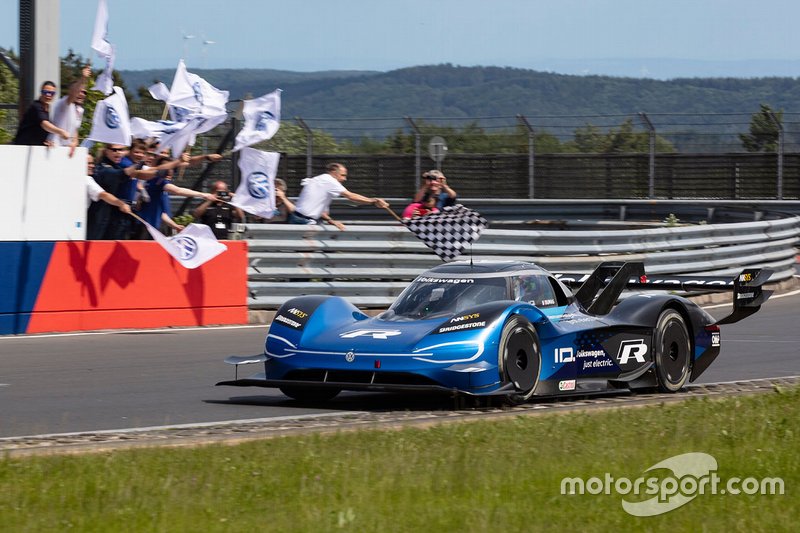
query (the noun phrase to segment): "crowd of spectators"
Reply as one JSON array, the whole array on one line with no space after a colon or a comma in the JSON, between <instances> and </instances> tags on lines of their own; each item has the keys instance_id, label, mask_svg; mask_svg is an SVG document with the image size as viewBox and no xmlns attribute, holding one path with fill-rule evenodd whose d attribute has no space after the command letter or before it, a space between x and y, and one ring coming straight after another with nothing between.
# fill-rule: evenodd
<instances>
[{"instance_id":1,"label":"crowd of spectators","mask_svg":"<svg viewBox=\"0 0 800 533\"><path fill-rule=\"evenodd\" d=\"M150 239L149 233L138 218L157 228L164 226L178 232L185 228L171 217L169 194L204 200L193 211L194 218L209 226L218 238L226 238L233 222L281 222L295 224L316 224L324 221L344 231L346 226L330 217L329 209L332 200L340 196L354 202L388 209L389 205L383 198L367 197L348 190L343 184L347 179L348 170L342 163L329 163L324 174L304 179L301 193L294 204L286 195L286 183L280 178L275 179L275 209L272 217L267 219L245 215L242 210L229 204L232 196L225 181L216 181L208 194L173 184L174 173L189 166L206 162L213 163L223 159L219 154L171 157L167 151L160 151L157 139L134 139L130 146L119 144L105 144L94 157L90 152L87 168L87 196L90 200L87 218L87 240L104 240ZM79 141L78 132L84 117L84 103L90 68L85 67L66 93L50 107L57 93L55 84L48 81L41 86L40 96L23 115L13 143L23 145L69 146L71 158ZM440 171L432 170L423 174L424 182L402 214L404 220L437 212L456 203L456 194Z\"/></svg>"}]
</instances>

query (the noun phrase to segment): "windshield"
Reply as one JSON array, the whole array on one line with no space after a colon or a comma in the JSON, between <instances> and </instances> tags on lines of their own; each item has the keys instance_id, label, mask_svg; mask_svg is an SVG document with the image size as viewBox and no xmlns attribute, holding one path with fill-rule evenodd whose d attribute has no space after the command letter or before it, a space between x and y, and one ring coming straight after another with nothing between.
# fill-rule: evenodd
<instances>
[{"instance_id":1,"label":"windshield","mask_svg":"<svg viewBox=\"0 0 800 533\"><path fill-rule=\"evenodd\" d=\"M508 299L507 283L505 277L483 278L444 278L420 277L411 284L399 297L386 313L381 316L382 319L404 319L415 320L439 317L458 313L484 303Z\"/></svg>"}]
</instances>

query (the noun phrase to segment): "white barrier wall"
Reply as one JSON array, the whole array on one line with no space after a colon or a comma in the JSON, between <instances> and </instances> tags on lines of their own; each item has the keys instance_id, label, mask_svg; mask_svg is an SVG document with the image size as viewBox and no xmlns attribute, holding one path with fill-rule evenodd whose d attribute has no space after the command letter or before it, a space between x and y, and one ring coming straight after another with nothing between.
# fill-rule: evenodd
<instances>
[{"instance_id":1,"label":"white barrier wall","mask_svg":"<svg viewBox=\"0 0 800 533\"><path fill-rule=\"evenodd\" d=\"M70 159L68 147L53 148L9 145L0 145L0 165L3 205L0 209L0 241L51 241L84 240L86 233L87 196L85 183L87 155L86 148L78 148Z\"/></svg>"}]
</instances>

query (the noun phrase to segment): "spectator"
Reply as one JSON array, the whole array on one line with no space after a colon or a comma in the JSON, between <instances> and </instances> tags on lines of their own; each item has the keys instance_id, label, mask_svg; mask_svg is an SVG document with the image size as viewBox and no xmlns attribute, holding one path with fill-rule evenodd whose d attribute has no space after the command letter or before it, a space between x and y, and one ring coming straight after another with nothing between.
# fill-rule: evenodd
<instances>
[{"instance_id":1,"label":"spectator","mask_svg":"<svg viewBox=\"0 0 800 533\"><path fill-rule=\"evenodd\" d=\"M71 84L68 94L59 99L53 106L52 121L56 126L66 131L69 135L69 139L62 139L59 135L51 134L49 140L56 146L70 146L69 154L71 158L78 143L78 132L82 122L84 113L84 105L86 94L86 83L91 73L90 66L85 66L81 72L81 78Z\"/></svg>"},{"instance_id":2,"label":"spectator","mask_svg":"<svg viewBox=\"0 0 800 533\"><path fill-rule=\"evenodd\" d=\"M87 155L87 174L86 178L87 190L87 209L94 202L101 200L106 203L117 207L122 213L131 214L131 210L129 205L101 188L97 183L92 176L94 174L95 164L94 157L90 154Z\"/></svg>"},{"instance_id":3,"label":"spectator","mask_svg":"<svg viewBox=\"0 0 800 533\"><path fill-rule=\"evenodd\" d=\"M294 224L317 224L320 220L324 220L341 230L345 230L345 226L331 218L328 212L331 201L340 195L351 201L375 206L381 208L390 206L383 198L370 198L347 190L342 184L347 178L347 168L340 163L331 163L326 166L326 173L304 180L302 190L296 204L294 212L289 214L288 221Z\"/></svg>"},{"instance_id":4,"label":"spectator","mask_svg":"<svg viewBox=\"0 0 800 533\"><path fill-rule=\"evenodd\" d=\"M65 140L70 138L69 133L51 122L49 114L49 107L56 93L56 86L52 81L47 81L42 84L40 98L33 102L24 114L20 122L13 144L19 145L42 146L47 144L49 132Z\"/></svg>"},{"instance_id":5,"label":"spectator","mask_svg":"<svg viewBox=\"0 0 800 533\"><path fill-rule=\"evenodd\" d=\"M402 214L402 219L407 220L416 216L424 216L431 213L436 213L440 211L436 206L436 197L429 195L423 198L421 202L412 202L406 207Z\"/></svg>"},{"instance_id":6,"label":"spectator","mask_svg":"<svg viewBox=\"0 0 800 533\"><path fill-rule=\"evenodd\" d=\"M449 206L455 205L457 198L456 192L448 185L446 177L439 170L431 170L423 174L424 182L414 197L414 202L421 202L423 198L427 195L433 196L437 199L436 206L439 210Z\"/></svg>"},{"instance_id":7,"label":"spectator","mask_svg":"<svg viewBox=\"0 0 800 533\"><path fill-rule=\"evenodd\" d=\"M213 186L211 195L208 195L207 199L195 209L193 213L194 217L210 227L215 236L219 239L228 239L228 233L235 218L240 221L244 221L244 214L240 209L232 206L228 203L232 198L227 185L224 181L216 181Z\"/></svg>"},{"instance_id":8,"label":"spectator","mask_svg":"<svg viewBox=\"0 0 800 533\"><path fill-rule=\"evenodd\" d=\"M130 205L133 200L132 193L135 189L136 179L140 177L146 177L148 171L142 170L140 164L131 164L126 167L122 167L122 159L129 150L126 146L118 144L109 144L104 148L102 157L95 169L95 180L103 189ZM108 205L96 202L89 209L87 229L87 240L123 240L129 238L130 228L130 222L129 217L123 217L120 213L112 211Z\"/></svg>"},{"instance_id":9,"label":"spectator","mask_svg":"<svg viewBox=\"0 0 800 533\"><path fill-rule=\"evenodd\" d=\"M275 178L275 207L272 217L266 219L258 216L253 216L253 222L258 223L284 223L288 222L289 214L295 211L295 204L286 196L287 186L286 182L280 178Z\"/></svg>"}]
</instances>

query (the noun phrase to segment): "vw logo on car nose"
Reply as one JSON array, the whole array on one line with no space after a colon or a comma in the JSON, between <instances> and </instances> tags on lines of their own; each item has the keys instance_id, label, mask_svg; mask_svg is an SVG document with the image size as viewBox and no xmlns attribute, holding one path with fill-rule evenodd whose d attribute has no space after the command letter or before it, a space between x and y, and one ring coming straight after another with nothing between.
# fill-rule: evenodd
<instances>
[{"instance_id":1,"label":"vw logo on car nose","mask_svg":"<svg viewBox=\"0 0 800 533\"><path fill-rule=\"evenodd\" d=\"M345 360L350 363L354 361L355 359L355 353L352 351L348 351L345 355Z\"/></svg>"}]
</instances>

